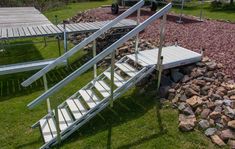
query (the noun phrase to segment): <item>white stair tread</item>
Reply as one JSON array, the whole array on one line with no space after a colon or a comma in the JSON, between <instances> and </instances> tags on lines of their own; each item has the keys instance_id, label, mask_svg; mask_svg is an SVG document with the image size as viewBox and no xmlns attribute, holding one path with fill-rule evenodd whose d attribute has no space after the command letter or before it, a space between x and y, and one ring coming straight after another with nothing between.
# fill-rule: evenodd
<instances>
[{"instance_id":1,"label":"white stair tread","mask_svg":"<svg viewBox=\"0 0 235 149\"><path fill-rule=\"evenodd\" d=\"M45 142L48 142L55 137L56 137L57 133L56 134L56 129L55 124L52 118L48 118L48 119L46 118L44 118L40 120L40 125L43 137Z\"/></svg>"},{"instance_id":2,"label":"white stair tread","mask_svg":"<svg viewBox=\"0 0 235 149\"><path fill-rule=\"evenodd\" d=\"M128 64L124 62L122 63L116 63L115 65L123 71L128 75L131 77L135 76L137 72L137 70Z\"/></svg>"},{"instance_id":3,"label":"white stair tread","mask_svg":"<svg viewBox=\"0 0 235 149\"><path fill-rule=\"evenodd\" d=\"M124 82L125 84L125 81L121 76L114 72L114 84L118 87L122 86L123 84ZM111 80L111 73L109 71L105 71L107 72L103 72L105 73L103 74Z\"/></svg>"},{"instance_id":4,"label":"white stair tread","mask_svg":"<svg viewBox=\"0 0 235 149\"><path fill-rule=\"evenodd\" d=\"M96 105L95 101L94 102L92 98L91 98L89 94L88 94L86 90L79 90L79 92L82 97L89 107L92 108L96 106ZM96 99L93 99L95 100L99 100L98 99L97 97ZM94 98L94 93L93 96Z\"/></svg>"},{"instance_id":5,"label":"white stair tread","mask_svg":"<svg viewBox=\"0 0 235 149\"><path fill-rule=\"evenodd\" d=\"M93 83L96 89L100 92L103 97L107 97L110 96L110 91L111 91L109 86L108 88L108 86L104 81L100 80L97 81Z\"/></svg>"},{"instance_id":6,"label":"white stair tread","mask_svg":"<svg viewBox=\"0 0 235 149\"><path fill-rule=\"evenodd\" d=\"M78 119L87 111L82 105L78 99L69 99L67 100L66 101L66 102L69 107L69 108L71 111L75 119Z\"/></svg>"},{"instance_id":7,"label":"white stair tread","mask_svg":"<svg viewBox=\"0 0 235 149\"><path fill-rule=\"evenodd\" d=\"M59 125L62 132L64 130L73 123L73 119L72 118L68 112L65 108L60 108L59 110L58 108L59 123Z\"/></svg>"}]
</instances>

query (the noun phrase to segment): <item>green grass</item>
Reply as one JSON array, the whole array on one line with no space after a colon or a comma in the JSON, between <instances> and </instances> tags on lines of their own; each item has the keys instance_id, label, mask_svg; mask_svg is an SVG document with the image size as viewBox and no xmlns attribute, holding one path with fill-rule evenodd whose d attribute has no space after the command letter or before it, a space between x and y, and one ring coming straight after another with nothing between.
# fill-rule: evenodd
<instances>
[{"instance_id":1,"label":"green grass","mask_svg":"<svg viewBox=\"0 0 235 149\"><path fill-rule=\"evenodd\" d=\"M159 148L165 148L169 149L182 148L188 149L195 148L216 148L203 133L196 131L185 133L180 132L177 127L178 123L178 114L177 110L172 109L169 103L160 104L155 96L155 85L148 87L146 94L140 94L139 88L134 88L130 90L115 103L113 109L108 108L101 112L101 116L97 116L67 139L63 144L61 148L70 149L77 148L81 149L94 148ZM0 149L9 149L13 148L20 149L27 149L37 148L41 146L43 142L38 129L33 130L29 127L47 113L45 102L32 110L27 109L26 105L31 101L40 95L43 91L43 86L39 81L27 89L19 88L13 85L19 80L25 79L35 72L29 72L2 76L0 78L0 129ZM58 56L58 50L57 43L49 42L45 48L43 43L39 44L32 44L21 46L14 46L6 49L7 51L4 55L0 55L0 65L41 59L53 58ZM44 13L49 19L53 21L54 15L58 15L60 23L64 19L71 17L79 11L100 6L104 4L110 4L112 1L106 1L102 2L95 2L71 4L67 6L46 12ZM88 71L64 88L57 94L51 97L52 106L54 107L63 101L69 96L90 81L93 76L92 71ZM90 54L82 51L74 56L71 61L76 61L75 65L65 68L60 69L48 74L48 79L51 85L60 80L85 62L80 60ZM15 43L43 41L39 38L35 39L12 41ZM100 73L103 68L100 68L99 71ZM12 79L14 83L11 85ZM62 42L60 47L63 47ZM4 86L1 86L2 81Z\"/></svg>"},{"instance_id":2,"label":"green grass","mask_svg":"<svg viewBox=\"0 0 235 149\"><path fill-rule=\"evenodd\" d=\"M47 18L53 22L55 22L55 15L59 16L58 17L58 22L61 22L66 19L76 15L79 12L89 9L98 7L98 6L111 4L113 2L110 0L106 0L102 1L102 0L100 1L83 2L81 3L72 3L68 5L54 9L47 11L44 14Z\"/></svg>"},{"instance_id":3,"label":"green grass","mask_svg":"<svg viewBox=\"0 0 235 149\"><path fill-rule=\"evenodd\" d=\"M210 3L206 2L206 4L205 2L201 8L201 5L197 2L199 1L191 1L193 2L185 3L185 5L183 10L183 14L188 15L190 15L200 17L200 12L202 7L202 13L204 18L206 18L218 20L224 20L228 21L235 22L235 5L228 7L229 6L225 7L217 8L212 8ZM179 7L180 6L175 6L172 8L172 12L174 13L178 13L178 15L181 11Z\"/></svg>"}]
</instances>

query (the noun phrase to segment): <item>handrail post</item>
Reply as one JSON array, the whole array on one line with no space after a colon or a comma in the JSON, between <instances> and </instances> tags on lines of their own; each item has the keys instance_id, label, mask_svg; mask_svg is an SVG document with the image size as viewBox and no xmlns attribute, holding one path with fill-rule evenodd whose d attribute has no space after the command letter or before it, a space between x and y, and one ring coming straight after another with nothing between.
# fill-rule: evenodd
<instances>
[{"instance_id":1,"label":"handrail post","mask_svg":"<svg viewBox=\"0 0 235 149\"><path fill-rule=\"evenodd\" d=\"M182 0L181 7L180 16L178 21L175 22L179 23L183 23L182 19L182 15L184 6L184 0Z\"/></svg>"},{"instance_id":2,"label":"handrail post","mask_svg":"<svg viewBox=\"0 0 235 149\"><path fill-rule=\"evenodd\" d=\"M138 61L138 55L139 51L138 47L139 41L139 32L136 36L135 45L135 65L137 65ZM140 21L140 7L137 11L137 25L139 25Z\"/></svg>"},{"instance_id":3,"label":"handrail post","mask_svg":"<svg viewBox=\"0 0 235 149\"><path fill-rule=\"evenodd\" d=\"M44 88L46 92L48 89L48 85L46 75L43 75L43 78ZM48 113L51 113L51 109L50 100L51 99L47 98L47 105Z\"/></svg>"},{"instance_id":4,"label":"handrail post","mask_svg":"<svg viewBox=\"0 0 235 149\"><path fill-rule=\"evenodd\" d=\"M114 70L115 56L115 51L113 51L111 55L111 93L110 106L113 107L113 102L114 92L113 94L114 90Z\"/></svg>"},{"instance_id":5,"label":"handrail post","mask_svg":"<svg viewBox=\"0 0 235 149\"><path fill-rule=\"evenodd\" d=\"M55 123L56 127L57 139L58 145L58 149L59 147L61 142L61 138L59 124L59 120L58 111L58 107L56 107L55 110L55 121L56 125Z\"/></svg>"},{"instance_id":6,"label":"handrail post","mask_svg":"<svg viewBox=\"0 0 235 149\"><path fill-rule=\"evenodd\" d=\"M157 92L159 89L161 80L162 66L163 60L163 56L161 56L162 52L163 44L165 37L165 31L166 17L167 17L166 14L164 14L162 19L161 22L160 37L160 42L158 54L157 69L157 76L158 76L157 80L158 78L157 82L158 80L157 85Z\"/></svg>"},{"instance_id":7,"label":"handrail post","mask_svg":"<svg viewBox=\"0 0 235 149\"><path fill-rule=\"evenodd\" d=\"M203 21L203 15L202 17L203 13L203 9L202 11L203 7L202 9L204 2L204 0L201 0L200 3L201 7L200 14L200 21Z\"/></svg>"},{"instance_id":8,"label":"handrail post","mask_svg":"<svg viewBox=\"0 0 235 149\"><path fill-rule=\"evenodd\" d=\"M94 40L93 43L93 57L97 56L96 55L96 40ZM97 64L94 64L93 68L94 70L94 79L96 79L97 75Z\"/></svg>"},{"instance_id":9,"label":"handrail post","mask_svg":"<svg viewBox=\"0 0 235 149\"><path fill-rule=\"evenodd\" d=\"M66 23L64 21L63 25L64 31L64 51L66 54L67 50L67 34L66 27Z\"/></svg>"},{"instance_id":10,"label":"handrail post","mask_svg":"<svg viewBox=\"0 0 235 149\"><path fill-rule=\"evenodd\" d=\"M162 66L163 60L163 56L161 56L160 61L160 66L158 71L158 75L157 86L157 92L158 92L160 87L161 79L162 69L163 71Z\"/></svg>"},{"instance_id":11,"label":"handrail post","mask_svg":"<svg viewBox=\"0 0 235 149\"><path fill-rule=\"evenodd\" d=\"M160 61L162 52L163 44L165 37L165 31L166 17L167 17L166 14L164 14L162 19L161 22L160 37L160 42L158 54L157 69L157 71L160 67Z\"/></svg>"}]
</instances>

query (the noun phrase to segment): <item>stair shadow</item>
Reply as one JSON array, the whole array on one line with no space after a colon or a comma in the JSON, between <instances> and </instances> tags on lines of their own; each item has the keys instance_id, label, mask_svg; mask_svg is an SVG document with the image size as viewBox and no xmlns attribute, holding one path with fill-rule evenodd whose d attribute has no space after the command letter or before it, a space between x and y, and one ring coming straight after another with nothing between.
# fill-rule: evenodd
<instances>
[{"instance_id":1,"label":"stair shadow","mask_svg":"<svg viewBox=\"0 0 235 149\"><path fill-rule=\"evenodd\" d=\"M123 97L115 101L113 109L118 115L118 116L114 115L108 108L101 112L102 115L105 119L105 124L107 125L104 125L104 121L100 119L96 116L87 123L94 124L92 129L89 125L90 124L86 124L79 130L70 136L64 143L65 144L69 144L70 142L74 142L78 140L83 140L87 138L100 132L106 131L108 132L107 137L107 144L106 148L112 148L112 128L113 128L120 125L138 118L144 115L148 111L153 108L157 109L156 110L156 121L156 125L158 125L159 129L158 128L158 133L151 134L150 136L146 136L134 142L120 146L119 148L127 148L141 144L149 140L159 137L167 132L164 128L162 123L160 111L161 107L160 102L157 102L158 98L154 101L156 97L148 91L148 94L139 94L139 89L135 89L133 93L131 95L127 97ZM127 113L127 109L124 108L120 106L116 101L120 101L130 109Z\"/></svg>"},{"instance_id":2,"label":"stair shadow","mask_svg":"<svg viewBox=\"0 0 235 149\"><path fill-rule=\"evenodd\" d=\"M5 75L1 75L0 78L0 102L11 99L11 98L25 95L30 94L36 91L44 90L44 86L43 83L42 78L41 78L35 82L30 86L29 87L25 87L21 86L21 83L25 80L30 77L37 72L39 71L37 70L32 70L34 71L30 71L19 73ZM53 70L48 73L47 74L48 85L50 86L60 81L64 78L82 65L85 61L89 55L89 53L84 55L77 61L75 61L68 66L58 68Z\"/></svg>"}]
</instances>

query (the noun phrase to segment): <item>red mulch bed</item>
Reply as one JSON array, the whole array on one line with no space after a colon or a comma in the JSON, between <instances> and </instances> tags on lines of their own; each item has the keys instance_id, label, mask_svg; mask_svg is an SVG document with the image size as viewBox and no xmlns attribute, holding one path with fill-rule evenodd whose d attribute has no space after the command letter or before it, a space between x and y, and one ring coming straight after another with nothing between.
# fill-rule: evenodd
<instances>
[{"instance_id":1,"label":"red mulch bed","mask_svg":"<svg viewBox=\"0 0 235 149\"><path fill-rule=\"evenodd\" d=\"M205 49L205 55L218 62L223 63L224 67L223 71L230 76L235 80L235 24L211 20L205 20L202 22L197 21L194 17L184 17L182 25L175 22L178 20L178 16L171 14L167 16L166 33L165 44L173 44L177 38L179 45L197 52L200 52L200 49L203 48ZM93 9L87 12L86 16L87 15L98 20L108 20L112 19L116 17L116 15L112 15L109 8L96 8L98 9ZM160 21L158 20L153 23L140 35L142 39L154 40L159 41L159 27ZM154 13L146 10L142 10L141 13L141 21L146 19ZM128 18L136 19L136 13Z\"/></svg>"}]
</instances>

